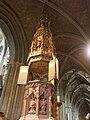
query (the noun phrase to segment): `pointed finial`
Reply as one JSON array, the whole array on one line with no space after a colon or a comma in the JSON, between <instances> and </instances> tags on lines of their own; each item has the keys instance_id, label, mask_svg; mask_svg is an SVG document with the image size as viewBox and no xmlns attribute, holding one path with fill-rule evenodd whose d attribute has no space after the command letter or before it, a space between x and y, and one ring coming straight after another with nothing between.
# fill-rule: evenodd
<instances>
[{"instance_id":1,"label":"pointed finial","mask_svg":"<svg viewBox=\"0 0 90 120\"><path fill-rule=\"evenodd\" d=\"M38 28L43 26L44 27L49 27L49 24L47 12L47 2L45 2L43 6L43 8L40 21L38 27Z\"/></svg>"}]
</instances>

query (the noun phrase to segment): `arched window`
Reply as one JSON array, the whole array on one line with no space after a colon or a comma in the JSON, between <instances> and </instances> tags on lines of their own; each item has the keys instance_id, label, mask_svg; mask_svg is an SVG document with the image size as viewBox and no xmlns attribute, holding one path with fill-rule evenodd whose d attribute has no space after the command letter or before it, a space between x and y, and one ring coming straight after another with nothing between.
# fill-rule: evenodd
<instances>
[{"instance_id":1,"label":"arched window","mask_svg":"<svg viewBox=\"0 0 90 120\"><path fill-rule=\"evenodd\" d=\"M1 93L4 85L5 76L7 72L7 66L9 62L10 54L9 49L9 45L6 37L1 28L0 29L0 95L1 97Z\"/></svg>"}]
</instances>

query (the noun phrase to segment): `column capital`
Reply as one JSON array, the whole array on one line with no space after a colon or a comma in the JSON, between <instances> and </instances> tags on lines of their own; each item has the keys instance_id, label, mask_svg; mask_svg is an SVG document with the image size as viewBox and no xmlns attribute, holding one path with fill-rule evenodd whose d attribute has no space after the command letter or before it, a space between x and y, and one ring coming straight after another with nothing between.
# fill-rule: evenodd
<instances>
[{"instance_id":1,"label":"column capital","mask_svg":"<svg viewBox=\"0 0 90 120\"><path fill-rule=\"evenodd\" d=\"M4 113L2 112L0 112L0 117L4 117Z\"/></svg>"},{"instance_id":2,"label":"column capital","mask_svg":"<svg viewBox=\"0 0 90 120\"><path fill-rule=\"evenodd\" d=\"M55 102L55 106L59 107L63 104L61 102Z\"/></svg>"}]
</instances>

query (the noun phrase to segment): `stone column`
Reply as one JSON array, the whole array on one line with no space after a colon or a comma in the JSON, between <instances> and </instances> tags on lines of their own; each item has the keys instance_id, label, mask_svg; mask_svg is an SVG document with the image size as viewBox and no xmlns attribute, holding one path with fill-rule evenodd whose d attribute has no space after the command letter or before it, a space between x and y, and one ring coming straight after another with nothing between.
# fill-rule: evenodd
<instances>
[{"instance_id":1,"label":"stone column","mask_svg":"<svg viewBox=\"0 0 90 120\"><path fill-rule=\"evenodd\" d=\"M21 64L20 64L16 62L13 63L8 65L8 71L6 76L4 88L2 92L1 101L1 106L0 104L1 112L2 110L5 115L5 118L9 120L16 120L17 118L19 119L20 114L21 110L21 108L22 98L21 100L23 93L23 87L17 85L18 76L19 72L19 69Z\"/></svg>"}]
</instances>

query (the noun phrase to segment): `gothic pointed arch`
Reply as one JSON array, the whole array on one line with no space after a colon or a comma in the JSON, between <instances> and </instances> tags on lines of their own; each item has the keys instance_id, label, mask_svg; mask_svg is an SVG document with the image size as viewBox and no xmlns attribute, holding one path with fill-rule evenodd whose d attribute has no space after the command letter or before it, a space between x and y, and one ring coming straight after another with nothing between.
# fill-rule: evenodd
<instances>
[{"instance_id":1,"label":"gothic pointed arch","mask_svg":"<svg viewBox=\"0 0 90 120\"><path fill-rule=\"evenodd\" d=\"M26 62L24 61L28 58L26 58L28 49L26 42L26 39L24 31L20 21L18 17L15 13L9 6L9 5L4 2L5 1L0 1L0 25L2 28L2 29L6 35L8 39L8 41L11 51L13 51L13 46L15 46L15 53L12 52L11 54L13 56L12 54L15 54L15 57L10 61L23 62L21 63ZM14 44L12 47L13 42ZM25 54L22 54L23 53Z\"/></svg>"},{"instance_id":2,"label":"gothic pointed arch","mask_svg":"<svg viewBox=\"0 0 90 120\"><path fill-rule=\"evenodd\" d=\"M2 92L2 94L0 98L0 112L1 110L4 114L5 115L5 119L14 119L14 113L17 113L18 110L17 118L15 119L19 118L19 115L21 111L17 109L19 103L19 107L21 105L21 101L19 101L23 94L23 87L21 87L17 86L18 75L20 66L26 64L26 62L28 51L28 47L27 47L25 34L23 28L19 19L15 12L10 7L5 1L0 1L0 27L2 30L6 38L7 43L8 43L10 55L8 66L8 69L7 74L5 78L5 83ZM11 111L12 115L9 116L9 112Z\"/></svg>"}]
</instances>

